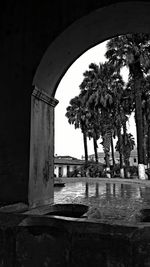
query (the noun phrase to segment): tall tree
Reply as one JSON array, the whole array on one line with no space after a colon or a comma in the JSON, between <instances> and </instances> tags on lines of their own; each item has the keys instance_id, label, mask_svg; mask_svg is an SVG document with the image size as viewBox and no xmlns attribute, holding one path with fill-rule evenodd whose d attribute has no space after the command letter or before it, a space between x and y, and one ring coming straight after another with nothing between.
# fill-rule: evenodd
<instances>
[{"instance_id":1,"label":"tall tree","mask_svg":"<svg viewBox=\"0 0 150 267\"><path fill-rule=\"evenodd\" d=\"M100 130L98 114L93 110L88 108L89 109L87 109L86 104L87 103L83 102L84 103L86 111L87 110L88 110L86 116L87 117L86 122L87 135L89 139L93 138L93 143L95 158L95 160L98 164L98 153L97 148L98 150L98 146L97 142L100 137ZM81 93L80 96L82 99ZM83 99L81 100L83 101Z\"/></svg>"},{"instance_id":2,"label":"tall tree","mask_svg":"<svg viewBox=\"0 0 150 267\"><path fill-rule=\"evenodd\" d=\"M79 96L77 96L70 100L70 105L67 107L66 111L67 110L66 114L65 114L68 119L68 121L69 123L74 125L75 129L80 128L82 132L83 136L84 149L85 155L85 161L87 164L88 160L88 153L87 140L87 136L86 119L86 111L83 106L82 103L82 102Z\"/></svg>"},{"instance_id":3,"label":"tall tree","mask_svg":"<svg viewBox=\"0 0 150 267\"><path fill-rule=\"evenodd\" d=\"M82 84L81 82L80 89L81 91L79 96L82 101L82 103L84 107L87 112L87 121L86 119L87 134L89 138L89 139L93 138L93 144L95 156L95 161L98 162L98 154L97 149L98 147L97 142L100 136L99 113L95 112L94 107L93 105L89 106L88 103L89 98L92 96L94 87L93 86L93 81L95 74L96 73L98 69L96 64L92 64L89 66L90 70L89 71L85 71L85 73L83 73L84 78Z\"/></svg>"},{"instance_id":4,"label":"tall tree","mask_svg":"<svg viewBox=\"0 0 150 267\"><path fill-rule=\"evenodd\" d=\"M145 179L145 171L143 159L143 129L142 112L141 89L142 82L143 78L143 73L148 71L150 64L149 55L150 57L150 36L147 34L126 34L128 35L119 36L112 39L108 42L106 56L109 61L113 64L116 71L120 71L121 67L126 66L129 68L129 72L133 80L134 84L135 106L135 113L137 129L137 136L138 158L138 171L140 179Z\"/></svg>"},{"instance_id":5,"label":"tall tree","mask_svg":"<svg viewBox=\"0 0 150 267\"><path fill-rule=\"evenodd\" d=\"M105 154L106 166L108 170L108 174L110 169L109 162L109 154L112 132L114 127L113 123L115 119L114 115L118 116L117 112L113 112L113 110L116 105L116 101L118 101L118 92L123 90L123 85L124 85L121 75L114 71L114 67L106 62L107 63L97 65L92 63L89 67L90 70L85 72L83 81L80 87L82 95L84 95L84 102L88 109L98 115L99 127L99 133L101 134L103 141L102 141L104 149Z\"/></svg>"}]
</instances>

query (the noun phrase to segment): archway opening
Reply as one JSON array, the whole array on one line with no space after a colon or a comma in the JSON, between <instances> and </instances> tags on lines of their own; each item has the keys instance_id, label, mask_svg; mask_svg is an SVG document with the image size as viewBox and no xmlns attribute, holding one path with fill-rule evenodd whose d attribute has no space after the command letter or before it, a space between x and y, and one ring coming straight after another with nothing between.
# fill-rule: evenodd
<instances>
[{"instance_id":1,"label":"archway opening","mask_svg":"<svg viewBox=\"0 0 150 267\"><path fill-rule=\"evenodd\" d=\"M63 75L75 59L81 55L84 51L105 40L114 36L129 33L138 32L148 33L150 32L149 25L149 14L150 6L148 3L138 2L131 3L126 3L116 4L96 11L76 22L57 38L53 44L51 44L44 56L37 70L33 83L36 89L34 90L33 97L46 99L45 103L51 101L53 107L55 106L53 98L54 98L57 87ZM38 171L34 166L39 163L35 155L35 147L39 147L38 140L36 145L34 142L34 151L32 145L32 139L36 135L33 133L31 137L31 149L32 159L30 163L30 169L32 176L30 174L30 180L32 189L33 199L37 192L33 195L35 180L37 184ZM47 165L46 160L44 156L41 168L45 170L44 175L44 186L51 188L53 184L48 182L52 179L53 170L48 178L47 174L53 169L53 162ZM51 133L51 141L47 135L47 140L45 139L41 145L43 148L47 143L49 148L46 156L52 159L54 142L53 137L53 126L52 126ZM44 194L46 200L43 200L43 196L41 196L42 202L46 204L50 200L48 194ZM35 114L34 111L32 120L35 121ZM52 124L53 122L53 111L51 116ZM137 21L137 17L141 17L141 20ZM32 110L36 110L34 108L32 106ZM30 125L33 125L32 121ZM33 177L35 177L34 182ZM49 191L46 192L49 194ZM43 189L42 193L44 193Z\"/></svg>"},{"instance_id":2,"label":"archway opening","mask_svg":"<svg viewBox=\"0 0 150 267\"><path fill-rule=\"evenodd\" d=\"M115 195L115 187L113 188L113 190L111 189L111 190L108 190L109 189L109 186L107 186L106 191L108 193L108 192L111 193L110 191L114 192L112 194L114 194ZM64 84L64 88L63 87L61 89L64 89L64 91L63 92L65 92L66 89L66 92L67 92L67 87L66 84ZM122 193L121 194L125 194L123 193L123 189L124 187L122 187L120 189ZM132 159L131 159L131 165L133 165L135 162L132 162ZM129 82L128 80L128 78L126 78L126 83L127 83L127 81ZM69 85L69 88L68 89L70 89L72 87ZM87 70L87 68L84 69L85 72ZM132 125L134 121L130 122ZM137 160L137 155L134 155L136 157ZM124 90L126 90L126 88L124 87ZM78 143L76 143L76 146L78 145ZM88 190L86 190L86 193L88 192ZM101 61L98 59L98 62ZM93 62L93 58L92 58L92 62ZM80 90L78 91L78 95ZM87 193L85 197L87 197ZM64 94L64 97L65 97L65 94ZM62 101L63 101L63 98L62 98ZM72 139L72 136L71 136L71 139ZM99 187L96 187L96 189ZM98 192L98 190L95 191ZM79 197L79 194L78 194L78 197ZM61 134L63 133L61 132ZM66 143L66 145L68 144ZM86 189L88 188L86 187ZM80 190L80 188L78 188ZM70 70L71 70L71 67ZM123 71L123 68L122 71ZM82 75L82 72L81 72ZM65 113L64 116L65 116ZM133 118L133 116L132 117ZM92 194L92 192L91 193ZM63 197L65 197L63 196ZM98 55L97 55L98 56ZM90 62L91 63L91 62ZM78 66L79 67L79 66ZM87 66L86 66L87 67ZM96 73L95 73L96 74ZM128 76L128 75L127 75ZM74 77L75 78L75 77ZM83 77L82 78L83 78ZM85 78L85 77L84 77ZM71 79L72 80L72 79ZM83 89L83 88L82 89ZM87 90L88 90L88 89ZM88 99L87 99L88 100ZM135 136L136 137L136 136ZM60 137L61 138L61 137ZM104 157L104 156L103 156ZM133 156L132 156L133 157ZM133 160L134 160L134 159ZM127 190L128 191L128 190ZM128 193L128 192L127 192ZM135 192L134 192L135 193ZM109 195L109 194L108 194ZM110 197L110 196L109 197Z\"/></svg>"},{"instance_id":3,"label":"archway opening","mask_svg":"<svg viewBox=\"0 0 150 267\"><path fill-rule=\"evenodd\" d=\"M108 41L106 41L90 49L81 56L73 63L64 76L61 81L57 89L56 93L56 97L59 101L59 103L56 107L55 112L55 156L64 158L68 156L67 155L81 160L85 158L84 153L84 149L83 138L81 128L79 124L78 127L75 127L75 120L69 125L69 119L66 115L70 100L81 94L80 86L84 79L84 73L90 70L89 67L91 63L97 64L98 65L106 62L106 56L105 58L106 49L106 45ZM95 161L94 149L93 145L93 141L90 135L87 140L88 144L88 156L89 160ZM99 154L99 162L104 163L103 147L101 143L103 139L99 138L97 141L98 147L98 152L103 152ZM136 134L135 123L133 113L130 120L129 119L128 127L132 128L132 132L136 140ZM127 84L128 78L128 69L124 67L121 71L123 75L123 79ZM58 168L56 168L56 176L59 176ZM66 170L63 175L61 171L62 176L66 176ZM117 154L117 162L119 162L119 158ZM114 138L115 143L116 145L116 141Z\"/></svg>"}]
</instances>

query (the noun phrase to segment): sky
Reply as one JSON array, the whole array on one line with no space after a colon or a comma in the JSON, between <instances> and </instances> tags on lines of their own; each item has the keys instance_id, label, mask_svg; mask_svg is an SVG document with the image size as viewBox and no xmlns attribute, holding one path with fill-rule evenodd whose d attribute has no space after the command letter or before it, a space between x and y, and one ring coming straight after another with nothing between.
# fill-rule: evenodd
<instances>
[{"instance_id":1,"label":"sky","mask_svg":"<svg viewBox=\"0 0 150 267\"><path fill-rule=\"evenodd\" d=\"M75 157L81 159L84 154L83 137L80 129L75 129L74 126L69 124L66 116L65 115L67 106L69 105L69 101L73 98L78 95L80 91L79 86L83 80L83 74L88 68L91 62L96 64L103 63L107 60L104 55L106 51L106 41L92 48L87 51L74 62L63 77L58 86L55 97L59 102L55 109L55 155L67 155ZM128 130L133 134L136 140L136 130L135 125L134 116L132 115L129 121ZM93 140L88 141L88 154L94 154L93 144ZM127 81L128 71L124 69L122 73L124 80ZM102 151L102 147L100 144L101 140L98 140L98 152Z\"/></svg>"}]
</instances>

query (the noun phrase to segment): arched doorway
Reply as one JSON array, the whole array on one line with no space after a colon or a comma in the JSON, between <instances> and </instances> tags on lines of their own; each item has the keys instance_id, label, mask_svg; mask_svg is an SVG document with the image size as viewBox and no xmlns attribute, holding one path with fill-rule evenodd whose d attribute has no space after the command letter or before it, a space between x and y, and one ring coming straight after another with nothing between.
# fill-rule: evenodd
<instances>
[{"instance_id":1,"label":"arched doorway","mask_svg":"<svg viewBox=\"0 0 150 267\"><path fill-rule=\"evenodd\" d=\"M35 76L33 80L34 90L32 94L31 109L31 119L30 166L29 189L29 202L31 207L38 205L50 203L53 199L53 162L54 140L54 108L57 102L54 98L58 83L71 64L82 54L88 49L105 40L117 35L139 32L140 33L150 33L150 4L141 2L125 2L111 5L97 10L77 21L68 28L51 44L45 53L37 69Z\"/></svg>"}]
</instances>

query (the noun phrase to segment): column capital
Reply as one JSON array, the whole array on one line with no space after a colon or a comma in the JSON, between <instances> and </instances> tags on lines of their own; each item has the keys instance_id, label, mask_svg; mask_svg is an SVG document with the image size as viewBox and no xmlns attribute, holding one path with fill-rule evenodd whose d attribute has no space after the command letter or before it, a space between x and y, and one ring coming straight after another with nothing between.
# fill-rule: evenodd
<instances>
[{"instance_id":1,"label":"column capital","mask_svg":"<svg viewBox=\"0 0 150 267\"><path fill-rule=\"evenodd\" d=\"M44 102L53 107L55 107L59 102L58 100L54 98L49 96L47 93L42 90L41 90L36 87L35 87L32 93L33 97L34 96L40 100Z\"/></svg>"}]
</instances>

